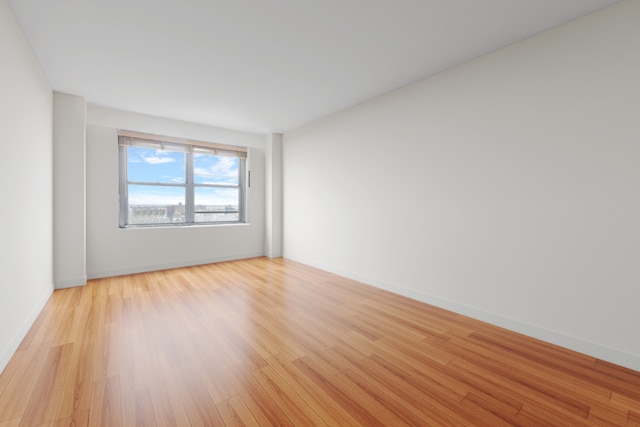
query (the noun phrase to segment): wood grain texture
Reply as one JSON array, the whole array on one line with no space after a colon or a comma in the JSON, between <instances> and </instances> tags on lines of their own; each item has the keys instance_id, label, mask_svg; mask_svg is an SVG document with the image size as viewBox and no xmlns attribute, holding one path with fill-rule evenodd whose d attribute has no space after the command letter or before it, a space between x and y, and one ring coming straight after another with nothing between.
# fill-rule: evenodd
<instances>
[{"instance_id":1,"label":"wood grain texture","mask_svg":"<svg viewBox=\"0 0 640 427\"><path fill-rule=\"evenodd\" d=\"M0 427L125 426L446 426L640 425L640 373L284 259L253 259L94 280L84 287L55 291L0 377Z\"/></svg>"}]
</instances>

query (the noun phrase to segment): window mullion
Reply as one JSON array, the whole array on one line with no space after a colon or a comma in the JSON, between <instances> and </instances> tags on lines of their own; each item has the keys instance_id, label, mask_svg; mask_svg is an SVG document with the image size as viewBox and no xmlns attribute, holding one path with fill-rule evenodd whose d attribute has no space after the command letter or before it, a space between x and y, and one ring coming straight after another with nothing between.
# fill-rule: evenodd
<instances>
[{"instance_id":1,"label":"window mullion","mask_svg":"<svg viewBox=\"0 0 640 427\"><path fill-rule=\"evenodd\" d=\"M127 153L127 147L122 144L119 148L119 208L120 206L119 218L120 226L125 226L129 222L128 213L128 186Z\"/></svg>"},{"instance_id":2,"label":"window mullion","mask_svg":"<svg viewBox=\"0 0 640 427\"><path fill-rule=\"evenodd\" d=\"M194 190L194 169L193 148L189 146L189 149L186 154L187 154L186 169L186 192L185 209L186 223L195 223Z\"/></svg>"}]
</instances>

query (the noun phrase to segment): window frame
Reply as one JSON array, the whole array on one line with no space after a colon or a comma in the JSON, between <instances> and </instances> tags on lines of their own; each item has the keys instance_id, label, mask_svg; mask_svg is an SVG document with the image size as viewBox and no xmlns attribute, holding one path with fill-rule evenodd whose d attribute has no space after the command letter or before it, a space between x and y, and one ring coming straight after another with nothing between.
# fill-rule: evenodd
<instances>
[{"instance_id":1,"label":"window frame","mask_svg":"<svg viewBox=\"0 0 640 427\"><path fill-rule=\"evenodd\" d=\"M133 228L183 227L234 224L243 224L247 222L246 196L249 183L248 177L250 173L247 168L248 148L198 141L119 130L118 135L119 183L119 228ZM130 185L139 185L143 186L184 188L185 194L185 222L129 224L129 199L128 190ZM147 146L151 148L156 147L162 149L166 146L181 148L175 152L185 152L185 183L177 183L142 181L129 181L128 176L128 150L129 146ZM195 183L194 158L195 154L204 154L222 157L233 157L238 159L238 184L216 183ZM238 189L238 210L230 212L197 212L195 204L195 188L213 188ZM238 213L238 220L206 221L196 221L196 213Z\"/></svg>"}]
</instances>

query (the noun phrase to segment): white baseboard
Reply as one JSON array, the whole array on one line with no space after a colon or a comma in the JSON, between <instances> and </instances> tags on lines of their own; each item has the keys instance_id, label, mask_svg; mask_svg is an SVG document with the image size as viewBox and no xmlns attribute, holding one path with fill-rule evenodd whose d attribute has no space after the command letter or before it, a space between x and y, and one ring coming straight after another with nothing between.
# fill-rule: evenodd
<instances>
[{"instance_id":1,"label":"white baseboard","mask_svg":"<svg viewBox=\"0 0 640 427\"><path fill-rule=\"evenodd\" d=\"M0 374L2 373L13 356L24 338L49 299L53 291L53 285L51 291L42 297L38 302L20 328L15 334L6 347L2 351L0 354Z\"/></svg>"},{"instance_id":2,"label":"white baseboard","mask_svg":"<svg viewBox=\"0 0 640 427\"><path fill-rule=\"evenodd\" d=\"M86 285L87 281L87 276L83 276L82 278L73 279L69 280L57 281L55 283L55 288L56 290L60 289L64 289L74 287L82 286Z\"/></svg>"},{"instance_id":3,"label":"white baseboard","mask_svg":"<svg viewBox=\"0 0 640 427\"><path fill-rule=\"evenodd\" d=\"M632 354L568 335L553 331L513 319L508 318L465 305L381 281L367 277L348 271L304 259L289 256L285 253L285 258L345 277L419 301L463 315L559 346L599 359L640 372L640 355Z\"/></svg>"},{"instance_id":4,"label":"white baseboard","mask_svg":"<svg viewBox=\"0 0 640 427\"><path fill-rule=\"evenodd\" d=\"M118 276L132 274L154 271L185 267L229 261L252 258L264 256L264 252L252 253L208 258L193 260L185 260L167 263L146 265L136 266L110 270L88 272L87 278L93 279Z\"/></svg>"}]
</instances>

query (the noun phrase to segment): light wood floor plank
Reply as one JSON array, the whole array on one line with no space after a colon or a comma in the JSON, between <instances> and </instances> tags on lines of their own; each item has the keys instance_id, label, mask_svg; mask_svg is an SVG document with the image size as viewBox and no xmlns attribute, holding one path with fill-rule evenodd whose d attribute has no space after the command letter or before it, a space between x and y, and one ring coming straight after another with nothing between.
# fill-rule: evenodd
<instances>
[{"instance_id":1,"label":"light wood floor plank","mask_svg":"<svg viewBox=\"0 0 640 427\"><path fill-rule=\"evenodd\" d=\"M640 425L640 373L474 320L288 260L259 258L93 280L84 287L55 291L0 377L0 427L127 426L315 426L490 425L553 426Z\"/></svg>"},{"instance_id":2,"label":"light wood floor plank","mask_svg":"<svg viewBox=\"0 0 640 427\"><path fill-rule=\"evenodd\" d=\"M47 344L39 344L35 343L27 349L26 353L13 373L0 399L0 422L6 421L23 416L33 394L36 390L42 386L39 382L40 373L45 365L50 349Z\"/></svg>"},{"instance_id":3,"label":"light wood floor plank","mask_svg":"<svg viewBox=\"0 0 640 427\"><path fill-rule=\"evenodd\" d=\"M3 422L0 422L0 427L19 427L22 417L21 417Z\"/></svg>"},{"instance_id":4,"label":"light wood floor plank","mask_svg":"<svg viewBox=\"0 0 640 427\"><path fill-rule=\"evenodd\" d=\"M226 426L231 427L258 427L260 426L240 397L236 396L222 402L218 406L220 412Z\"/></svg>"},{"instance_id":5,"label":"light wood floor plank","mask_svg":"<svg viewBox=\"0 0 640 427\"><path fill-rule=\"evenodd\" d=\"M328 425L337 426L356 426L360 424L345 409L338 405L325 393L320 389L309 379L285 358L277 356L268 360L269 365L280 377L285 382L294 390L296 394L314 410Z\"/></svg>"}]
</instances>

